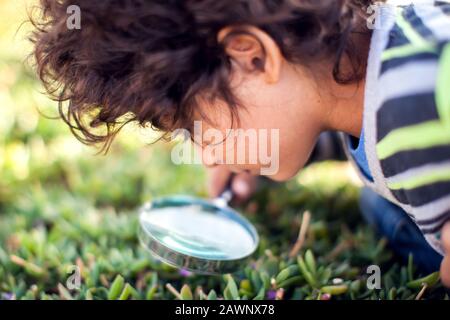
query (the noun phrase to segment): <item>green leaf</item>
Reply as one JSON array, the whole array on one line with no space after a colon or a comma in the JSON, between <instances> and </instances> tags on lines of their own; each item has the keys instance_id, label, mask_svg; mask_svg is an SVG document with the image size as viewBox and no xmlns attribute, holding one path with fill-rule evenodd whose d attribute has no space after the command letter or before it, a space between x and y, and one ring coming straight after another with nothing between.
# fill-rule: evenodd
<instances>
[{"instance_id":1,"label":"green leaf","mask_svg":"<svg viewBox=\"0 0 450 320\"><path fill-rule=\"evenodd\" d=\"M255 290L259 290L263 284L262 281L262 274L261 274L255 270L252 270L251 273L251 280L253 287ZM266 274L265 271L264 274ZM270 283L270 278L269 281Z\"/></svg>"},{"instance_id":2,"label":"green leaf","mask_svg":"<svg viewBox=\"0 0 450 320\"><path fill-rule=\"evenodd\" d=\"M137 273L143 270L149 266L149 263L147 258L145 258L140 260L139 260L133 263L132 264L130 267L130 271L134 272L132 273Z\"/></svg>"},{"instance_id":3,"label":"green leaf","mask_svg":"<svg viewBox=\"0 0 450 320\"><path fill-rule=\"evenodd\" d=\"M190 289L189 285L185 284L181 289L180 294L182 298L182 300L193 300L193 296L191 288Z\"/></svg>"},{"instance_id":4,"label":"green leaf","mask_svg":"<svg viewBox=\"0 0 450 320\"><path fill-rule=\"evenodd\" d=\"M293 285L299 285L304 281L304 277L302 276L295 276L279 283L277 283L277 288L281 288L286 289Z\"/></svg>"},{"instance_id":5,"label":"green leaf","mask_svg":"<svg viewBox=\"0 0 450 320\"><path fill-rule=\"evenodd\" d=\"M407 285L408 287L413 289L422 287L425 283L428 287L433 287L438 282L440 278L440 274L439 272L435 272L425 277L415 280L408 282Z\"/></svg>"},{"instance_id":6,"label":"green leaf","mask_svg":"<svg viewBox=\"0 0 450 320\"><path fill-rule=\"evenodd\" d=\"M269 290L270 286L270 279L269 275L265 272L263 272L265 271L261 272L259 276L262 282L262 284L265 290Z\"/></svg>"},{"instance_id":7,"label":"green leaf","mask_svg":"<svg viewBox=\"0 0 450 320\"><path fill-rule=\"evenodd\" d=\"M153 287L158 285L158 274L155 272L154 271L151 275L150 283L150 287Z\"/></svg>"},{"instance_id":8,"label":"green leaf","mask_svg":"<svg viewBox=\"0 0 450 320\"><path fill-rule=\"evenodd\" d=\"M208 295L207 298L207 300L217 300L217 295L215 291L216 290L211 290Z\"/></svg>"},{"instance_id":9,"label":"green leaf","mask_svg":"<svg viewBox=\"0 0 450 320\"><path fill-rule=\"evenodd\" d=\"M146 300L153 300L155 294L158 288L158 286L156 285L152 286L151 286L147 292L146 296Z\"/></svg>"},{"instance_id":10,"label":"green leaf","mask_svg":"<svg viewBox=\"0 0 450 320\"><path fill-rule=\"evenodd\" d=\"M108 294L108 299L111 300L116 300L119 296L124 286L124 279L121 275L117 275L110 288Z\"/></svg>"},{"instance_id":11,"label":"green leaf","mask_svg":"<svg viewBox=\"0 0 450 320\"><path fill-rule=\"evenodd\" d=\"M264 287L262 287L259 291L257 295L255 296L253 300L264 300L265 296L265 294L266 292Z\"/></svg>"},{"instance_id":12,"label":"green leaf","mask_svg":"<svg viewBox=\"0 0 450 320\"><path fill-rule=\"evenodd\" d=\"M299 274L299 269L298 265L292 265L282 270L276 277L276 283L280 283L288 279L288 278Z\"/></svg>"},{"instance_id":13,"label":"green leaf","mask_svg":"<svg viewBox=\"0 0 450 320\"><path fill-rule=\"evenodd\" d=\"M353 293L358 293L360 291L361 287L361 281L359 280L355 280L350 283L350 291Z\"/></svg>"},{"instance_id":14,"label":"green leaf","mask_svg":"<svg viewBox=\"0 0 450 320\"><path fill-rule=\"evenodd\" d=\"M316 280L308 269L301 255L299 255L297 259L298 265L300 269L300 270L308 283L311 287L316 288L317 286L317 282Z\"/></svg>"},{"instance_id":15,"label":"green leaf","mask_svg":"<svg viewBox=\"0 0 450 320\"><path fill-rule=\"evenodd\" d=\"M226 277L227 281L227 286L225 290L229 289L228 290L229 294L233 300L238 300L240 299L239 294L239 292L236 284L232 276L231 275L227 275Z\"/></svg>"},{"instance_id":16,"label":"green leaf","mask_svg":"<svg viewBox=\"0 0 450 320\"><path fill-rule=\"evenodd\" d=\"M119 298L119 300L127 300L130 296L130 295L138 299L139 295L135 289L128 283L127 283L124 288Z\"/></svg>"},{"instance_id":17,"label":"green leaf","mask_svg":"<svg viewBox=\"0 0 450 320\"><path fill-rule=\"evenodd\" d=\"M408 281L413 281L414 277L413 276L413 267L414 269L413 260L413 256L411 252L408 257L408 269L407 267L408 273Z\"/></svg>"},{"instance_id":18,"label":"green leaf","mask_svg":"<svg viewBox=\"0 0 450 320\"><path fill-rule=\"evenodd\" d=\"M228 286L224 289L223 293L224 299L227 300L234 300L234 299L232 295Z\"/></svg>"},{"instance_id":19,"label":"green leaf","mask_svg":"<svg viewBox=\"0 0 450 320\"><path fill-rule=\"evenodd\" d=\"M314 256L311 250L307 250L305 254L305 261L309 271L313 274L311 275L315 275L317 274L317 270L316 263Z\"/></svg>"},{"instance_id":20,"label":"green leaf","mask_svg":"<svg viewBox=\"0 0 450 320\"><path fill-rule=\"evenodd\" d=\"M327 293L333 295L338 295L345 294L348 290L348 286L346 285L337 285L333 286L326 286L322 287L320 291L323 293Z\"/></svg>"},{"instance_id":21,"label":"green leaf","mask_svg":"<svg viewBox=\"0 0 450 320\"><path fill-rule=\"evenodd\" d=\"M397 293L397 292L396 288L391 288L388 295L388 299L391 300L395 300Z\"/></svg>"}]
</instances>

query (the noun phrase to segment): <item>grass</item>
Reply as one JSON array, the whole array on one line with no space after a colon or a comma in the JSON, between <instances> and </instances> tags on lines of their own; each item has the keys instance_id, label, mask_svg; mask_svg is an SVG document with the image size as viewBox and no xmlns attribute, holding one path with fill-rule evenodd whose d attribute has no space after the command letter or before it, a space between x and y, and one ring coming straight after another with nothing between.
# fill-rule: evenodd
<instances>
[{"instance_id":1,"label":"grass","mask_svg":"<svg viewBox=\"0 0 450 320\"><path fill-rule=\"evenodd\" d=\"M95 156L95 150L82 146L62 123L39 116L36 108L49 115L56 115L56 106L41 94L42 89L24 60L29 47L23 39L26 27L15 33L24 16L23 2L2 0L0 7L7 19L0 23L0 160L0 299L289 299L414 299L418 296L427 299L449 298L435 278L419 279L426 276L415 271L413 260L406 263L397 261L383 239L379 239L361 220L357 205L359 189L345 164L326 163L310 167L289 183L277 186L265 184L250 203L240 209L255 225L261 237L261 244L251 261L235 274L215 277L197 276L157 262L139 245L136 235L137 225L136 208L155 197L175 193L183 193L205 196L204 171L199 166L173 166L169 160L170 145L159 144L149 147L153 133L130 127L123 132L107 156ZM366 267L373 264L381 265L382 290L369 290L366 286L367 276ZM303 215L307 211L311 213L305 240L297 254L290 258L289 253L295 245ZM71 291L66 287L75 265L81 272L81 287ZM424 281L428 288L422 290Z\"/></svg>"}]
</instances>

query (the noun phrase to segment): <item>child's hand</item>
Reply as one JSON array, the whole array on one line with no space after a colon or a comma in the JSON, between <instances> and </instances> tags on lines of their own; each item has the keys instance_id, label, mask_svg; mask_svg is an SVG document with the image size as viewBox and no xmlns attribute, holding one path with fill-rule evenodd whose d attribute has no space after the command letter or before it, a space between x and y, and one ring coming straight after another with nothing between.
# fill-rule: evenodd
<instances>
[{"instance_id":1,"label":"child's hand","mask_svg":"<svg viewBox=\"0 0 450 320\"><path fill-rule=\"evenodd\" d=\"M253 176L248 173L239 173L234 176L231 186L232 190L237 201L240 202L248 200L253 194L256 189L257 183L257 177ZM224 190L226 184L232 172L224 166L216 166L208 169L208 191L211 197L216 197L220 195Z\"/></svg>"},{"instance_id":2,"label":"child's hand","mask_svg":"<svg viewBox=\"0 0 450 320\"><path fill-rule=\"evenodd\" d=\"M443 261L441 265L441 278L442 282L445 286L450 288L450 222L447 222L442 231L442 242L444 247L445 253L446 254Z\"/></svg>"}]
</instances>

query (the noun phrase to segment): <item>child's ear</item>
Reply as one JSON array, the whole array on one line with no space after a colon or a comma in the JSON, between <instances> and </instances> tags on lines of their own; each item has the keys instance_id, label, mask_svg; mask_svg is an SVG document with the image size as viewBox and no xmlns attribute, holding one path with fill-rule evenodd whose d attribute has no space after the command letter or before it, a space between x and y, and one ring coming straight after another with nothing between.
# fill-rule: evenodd
<instances>
[{"instance_id":1,"label":"child's ear","mask_svg":"<svg viewBox=\"0 0 450 320\"><path fill-rule=\"evenodd\" d=\"M272 38L265 32L258 28L251 26L241 26L237 27L227 27L222 29L218 34L218 42L224 45L227 54L232 60L242 71L247 73L257 71L262 72L265 78L268 83L275 83L279 80L283 58L278 46Z\"/></svg>"}]
</instances>

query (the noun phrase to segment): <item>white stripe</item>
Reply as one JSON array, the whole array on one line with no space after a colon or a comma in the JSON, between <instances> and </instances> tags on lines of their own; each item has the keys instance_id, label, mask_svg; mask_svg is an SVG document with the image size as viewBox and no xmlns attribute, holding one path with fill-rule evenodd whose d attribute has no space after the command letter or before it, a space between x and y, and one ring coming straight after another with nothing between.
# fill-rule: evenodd
<instances>
[{"instance_id":1,"label":"white stripe","mask_svg":"<svg viewBox=\"0 0 450 320\"><path fill-rule=\"evenodd\" d=\"M379 80L383 88L380 97L382 102L392 99L411 95L412 94L417 94L434 92L436 85L436 77L438 70L438 65L437 61L411 61L411 62L389 70L381 76Z\"/></svg>"},{"instance_id":2,"label":"white stripe","mask_svg":"<svg viewBox=\"0 0 450 320\"><path fill-rule=\"evenodd\" d=\"M448 211L434 219L433 223L428 223L428 221L420 221L414 220L419 228L420 228L422 232L431 233L439 232L446 223L450 221L450 212Z\"/></svg>"},{"instance_id":3,"label":"white stripe","mask_svg":"<svg viewBox=\"0 0 450 320\"><path fill-rule=\"evenodd\" d=\"M411 178L432 173L434 171L440 171L448 169L450 172L450 161L446 161L444 162L428 164L418 167L413 168L406 171L390 177L386 179L388 183L399 183L404 182L411 179Z\"/></svg>"},{"instance_id":4,"label":"white stripe","mask_svg":"<svg viewBox=\"0 0 450 320\"><path fill-rule=\"evenodd\" d=\"M415 221L435 219L442 215L446 212L450 210L450 193L449 195L434 201L418 207L413 207L409 205L399 205L406 211L412 213ZM429 173L430 171L446 169L450 170L450 161L446 161L438 164L430 164L415 168L409 170L386 179L388 183L395 182L399 182L407 180L412 177L424 174L425 173ZM426 228L430 228L435 226L442 221L435 221L437 222L427 225L426 224Z\"/></svg>"},{"instance_id":5,"label":"white stripe","mask_svg":"<svg viewBox=\"0 0 450 320\"><path fill-rule=\"evenodd\" d=\"M429 28L434 34L438 40L450 40L450 17L447 15L438 7L426 5L416 5L415 11L418 17L420 17L425 26Z\"/></svg>"},{"instance_id":6,"label":"white stripe","mask_svg":"<svg viewBox=\"0 0 450 320\"><path fill-rule=\"evenodd\" d=\"M416 220L426 220L433 219L444 213L450 209L450 194L440 199L419 207L416 207L413 209L414 213L413 213Z\"/></svg>"}]
</instances>

